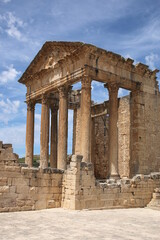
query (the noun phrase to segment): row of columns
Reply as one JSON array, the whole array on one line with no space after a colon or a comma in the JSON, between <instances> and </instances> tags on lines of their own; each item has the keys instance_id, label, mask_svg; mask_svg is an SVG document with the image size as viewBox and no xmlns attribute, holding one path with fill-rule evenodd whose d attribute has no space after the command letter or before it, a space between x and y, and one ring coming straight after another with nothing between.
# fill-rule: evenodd
<instances>
[{"instance_id":1,"label":"row of columns","mask_svg":"<svg viewBox=\"0 0 160 240\"><path fill-rule=\"evenodd\" d=\"M46 96L42 97L41 117L41 121L40 140L40 168L44 168L48 167L49 147L49 104L48 100ZM30 167L32 167L33 163L34 133L34 118L35 104L29 101L27 104L27 113L26 134L26 150L25 163ZM51 139L50 146L51 144L50 161L50 165L53 169L57 167L57 143L58 135L57 137L58 123L57 124L58 116L58 110L57 106L53 105L51 105Z\"/></svg>"},{"instance_id":2,"label":"row of columns","mask_svg":"<svg viewBox=\"0 0 160 240\"><path fill-rule=\"evenodd\" d=\"M48 96L43 96L42 100L41 117L41 123L40 142L40 167L42 168L46 168L48 167L49 151L49 118L49 103L47 97ZM58 110L57 106L53 104L52 106L51 104L51 140L50 144L51 148L50 155L50 165L52 168L56 168L57 166L57 141L58 137L57 135L58 127L57 120L58 114Z\"/></svg>"},{"instance_id":3,"label":"row of columns","mask_svg":"<svg viewBox=\"0 0 160 240\"><path fill-rule=\"evenodd\" d=\"M50 166L54 168L66 169L67 165L67 146L68 124L68 87L64 86L59 88L59 128L58 130L57 118L58 108L54 106L51 107L51 140L50 147L51 145L50 160ZM118 171L118 131L117 127L118 115L118 88L117 84L108 84L104 86L107 87L109 92L109 153L110 173L110 177L116 178L119 176ZM91 119L91 77L86 76L81 81L82 85L81 94L81 153L83 156L83 161L90 162L90 155L91 133L90 129ZM44 95L42 98L41 121L40 146L40 167L44 168L48 167L49 147L49 103L47 97ZM33 103L29 102L27 106L27 115L26 138L26 163L30 166L32 166L34 138L34 107Z\"/></svg>"}]
</instances>

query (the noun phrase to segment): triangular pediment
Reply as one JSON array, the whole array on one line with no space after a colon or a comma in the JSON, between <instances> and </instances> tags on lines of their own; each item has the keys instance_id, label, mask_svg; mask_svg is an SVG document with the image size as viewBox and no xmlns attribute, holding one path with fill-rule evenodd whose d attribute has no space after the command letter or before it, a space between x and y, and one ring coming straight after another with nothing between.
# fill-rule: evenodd
<instances>
[{"instance_id":1,"label":"triangular pediment","mask_svg":"<svg viewBox=\"0 0 160 240\"><path fill-rule=\"evenodd\" d=\"M19 80L20 83L26 83L26 78L27 80L28 76L34 75L34 74L43 70L44 69L53 68L55 64L66 56L71 54L72 53L84 44L85 43L79 42L62 42L64 41L58 42L54 41L52 42L45 42L45 43L40 50L28 67L22 76Z\"/></svg>"}]
</instances>

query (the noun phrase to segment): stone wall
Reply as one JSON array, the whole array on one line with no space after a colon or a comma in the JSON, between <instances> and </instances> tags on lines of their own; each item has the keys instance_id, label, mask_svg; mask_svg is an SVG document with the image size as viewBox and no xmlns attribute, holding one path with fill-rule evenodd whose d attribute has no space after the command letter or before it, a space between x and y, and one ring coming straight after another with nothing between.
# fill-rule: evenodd
<instances>
[{"instance_id":1,"label":"stone wall","mask_svg":"<svg viewBox=\"0 0 160 240\"><path fill-rule=\"evenodd\" d=\"M109 124L109 119L108 115L105 115L101 116L93 118L93 128L92 137L93 141L92 143L93 149L92 160L94 167L94 173L96 178L99 179L107 179L105 178L109 177L109 162L108 158L109 142L109 136L108 132Z\"/></svg>"},{"instance_id":2,"label":"stone wall","mask_svg":"<svg viewBox=\"0 0 160 240\"><path fill-rule=\"evenodd\" d=\"M151 201L147 206L148 207L154 209L160 210L160 188L155 188L157 189L154 189L153 197Z\"/></svg>"},{"instance_id":3,"label":"stone wall","mask_svg":"<svg viewBox=\"0 0 160 240\"><path fill-rule=\"evenodd\" d=\"M62 207L70 209L93 209L114 208L145 207L151 201L153 190L160 187L160 172L154 173L147 175L137 175L131 179L125 177L119 180L96 180L94 175L93 164L82 162L82 156L78 155L73 155L70 164L65 172L56 169L48 168L44 169L34 168L29 168L24 166L20 166L18 162L18 157L13 151L11 144L4 144L0 142L1 146L0 151L0 212L28 210L35 210L49 208Z\"/></svg>"},{"instance_id":4,"label":"stone wall","mask_svg":"<svg viewBox=\"0 0 160 240\"><path fill-rule=\"evenodd\" d=\"M41 170L37 168L29 168L20 166L18 162L18 157L13 151L11 144L4 144L0 141L0 212L11 211L32 210L43 209L48 208L61 207L62 185L62 180L63 172L59 170L53 169L49 169L51 168Z\"/></svg>"},{"instance_id":5,"label":"stone wall","mask_svg":"<svg viewBox=\"0 0 160 240\"><path fill-rule=\"evenodd\" d=\"M131 103L130 107L131 117L131 151L130 172L130 176L134 176L136 174L140 173L144 174L148 174L153 171L160 171L160 98L159 93L152 89L152 92L131 92Z\"/></svg>"},{"instance_id":6,"label":"stone wall","mask_svg":"<svg viewBox=\"0 0 160 240\"><path fill-rule=\"evenodd\" d=\"M105 115L99 116L93 118L93 124L92 141L93 149L92 158L92 162L94 166L94 170L95 176L98 179L105 179L109 177L109 116L110 115L106 114ZM118 129L118 164L120 177L129 177L130 172L129 172L130 150L130 98L131 97L127 96L119 99L118 116L118 125L117 123ZM97 104L96 106L96 110L98 110L98 108L102 108L103 107L99 103L99 107Z\"/></svg>"},{"instance_id":7,"label":"stone wall","mask_svg":"<svg viewBox=\"0 0 160 240\"><path fill-rule=\"evenodd\" d=\"M137 175L131 179L125 178L116 181L114 180L110 180L102 181L96 180L94 176L93 165L82 162L82 156L73 155L72 160L70 164L70 168L68 168L64 175L63 181L62 194L62 207L70 209L97 209L118 208L141 207L145 207L150 201L155 188L160 187L160 172L154 173L149 174L151 175Z\"/></svg>"},{"instance_id":8,"label":"stone wall","mask_svg":"<svg viewBox=\"0 0 160 240\"><path fill-rule=\"evenodd\" d=\"M160 97L159 93L155 92L140 92L132 92L130 96L127 96L119 99L118 116L118 164L120 177L132 177L137 174L148 174L156 171L160 171L160 103ZM109 138L108 133L109 124L109 120L110 119L106 118L106 124L104 124L104 116L99 116L94 118L94 135L92 132L92 140L94 148L92 156L93 156L92 162L93 162L95 171L95 175L97 179L103 179L108 177L109 166L108 159Z\"/></svg>"}]
</instances>

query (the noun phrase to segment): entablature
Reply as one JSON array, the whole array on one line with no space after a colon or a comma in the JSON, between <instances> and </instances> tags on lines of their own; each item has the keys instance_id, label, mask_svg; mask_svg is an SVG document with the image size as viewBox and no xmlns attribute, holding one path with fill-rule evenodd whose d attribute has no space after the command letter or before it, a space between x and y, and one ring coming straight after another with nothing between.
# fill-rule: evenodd
<instances>
[{"instance_id":1,"label":"entablature","mask_svg":"<svg viewBox=\"0 0 160 240\"><path fill-rule=\"evenodd\" d=\"M51 49L51 45L49 44L44 45L37 57L35 57L35 65L37 66L33 72L34 64L34 60L33 62L27 71L27 74L24 73L20 81L27 86L27 99L30 98L32 99L37 98L43 93L45 93L57 91L58 87L65 85L69 86L81 80L85 76L89 76L93 80L105 83L110 83L114 82L118 84L120 88L127 89L131 91L138 89L141 91L144 91L149 88L151 93L155 91L156 81L156 74L158 70L151 71L147 65L141 63L134 65L133 62L134 62L131 58L126 59L119 55L94 46L89 44L78 43L70 50L65 50L69 52L63 55L53 64L54 59L53 52L60 51L61 47L55 48L53 47L52 52ZM45 53L44 49L50 49L50 50L47 50L46 63L44 60ZM38 61L41 61L41 55L43 55L43 64L38 65ZM62 48L63 49L66 43L64 43Z\"/></svg>"}]
</instances>

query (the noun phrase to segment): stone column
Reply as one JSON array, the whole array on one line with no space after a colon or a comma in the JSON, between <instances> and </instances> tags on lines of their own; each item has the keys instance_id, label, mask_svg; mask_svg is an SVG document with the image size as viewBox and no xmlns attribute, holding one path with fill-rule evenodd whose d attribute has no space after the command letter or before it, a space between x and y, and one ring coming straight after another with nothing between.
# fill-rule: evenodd
<instances>
[{"instance_id":1,"label":"stone column","mask_svg":"<svg viewBox=\"0 0 160 240\"><path fill-rule=\"evenodd\" d=\"M34 105L31 101L27 102L27 115L26 132L26 150L25 163L28 164L29 167L32 167L33 165L33 159L34 143Z\"/></svg>"},{"instance_id":2,"label":"stone column","mask_svg":"<svg viewBox=\"0 0 160 240\"><path fill-rule=\"evenodd\" d=\"M49 106L48 101L46 96L43 96L42 100L41 117L41 125L40 142L40 168L47 168L48 166L48 160L49 142Z\"/></svg>"},{"instance_id":3,"label":"stone column","mask_svg":"<svg viewBox=\"0 0 160 240\"><path fill-rule=\"evenodd\" d=\"M117 84L109 84L107 85L109 92L109 162L110 174L110 178L119 178L118 165L118 130L117 126L118 118L118 88Z\"/></svg>"},{"instance_id":4,"label":"stone column","mask_svg":"<svg viewBox=\"0 0 160 240\"><path fill-rule=\"evenodd\" d=\"M68 124L68 87L63 86L65 87L59 87L59 122L58 139L58 160L57 165L59 169L66 169L67 165L67 148Z\"/></svg>"},{"instance_id":5,"label":"stone column","mask_svg":"<svg viewBox=\"0 0 160 240\"><path fill-rule=\"evenodd\" d=\"M50 151L50 167L53 168L57 168L57 149L58 133L58 124L57 122L58 118L57 120L58 114L58 107L56 106L51 106L51 134Z\"/></svg>"},{"instance_id":6,"label":"stone column","mask_svg":"<svg viewBox=\"0 0 160 240\"><path fill-rule=\"evenodd\" d=\"M91 123L91 78L87 76L83 78L81 82L82 86L81 93L81 153L83 156L83 161L86 162L90 162L90 149L91 139L90 137L91 133L90 129Z\"/></svg>"}]
</instances>

